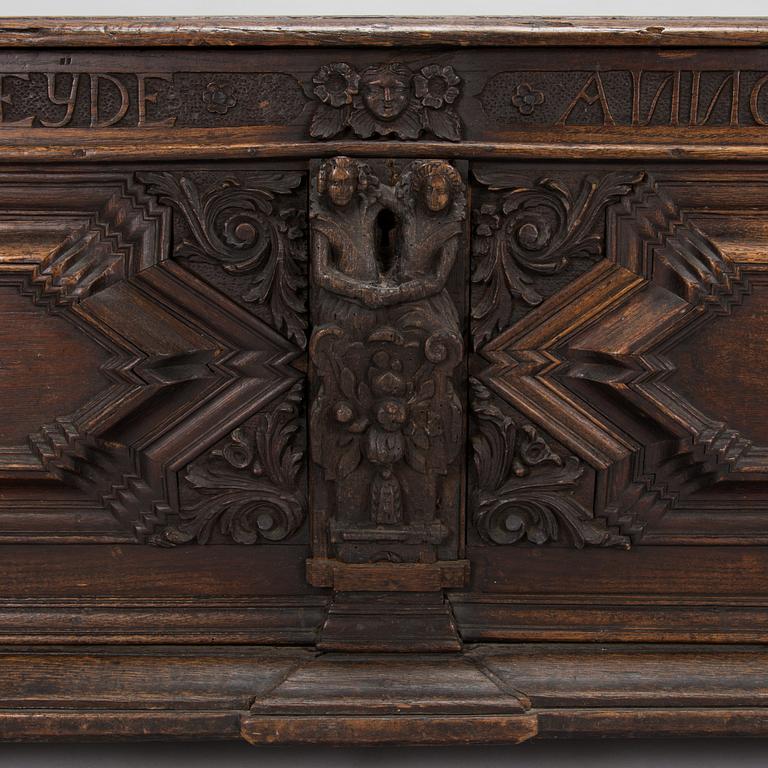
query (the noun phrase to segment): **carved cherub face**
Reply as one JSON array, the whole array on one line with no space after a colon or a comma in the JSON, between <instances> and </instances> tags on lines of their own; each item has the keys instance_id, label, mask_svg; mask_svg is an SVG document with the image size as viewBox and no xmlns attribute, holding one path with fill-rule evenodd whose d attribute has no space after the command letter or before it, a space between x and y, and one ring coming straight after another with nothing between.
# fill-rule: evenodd
<instances>
[{"instance_id":1,"label":"carved cherub face","mask_svg":"<svg viewBox=\"0 0 768 768\"><path fill-rule=\"evenodd\" d=\"M386 67L380 67L366 71L362 76L361 91L365 105L376 118L385 122L393 120L400 116L406 108L410 100L411 82L411 74L401 69Z\"/></svg>"},{"instance_id":2,"label":"carved cherub face","mask_svg":"<svg viewBox=\"0 0 768 768\"><path fill-rule=\"evenodd\" d=\"M344 165L336 164L331 169L328 175L327 188L327 194L333 204L339 207L344 207L350 203L354 196L357 186L357 175L351 167Z\"/></svg>"},{"instance_id":3,"label":"carved cherub face","mask_svg":"<svg viewBox=\"0 0 768 768\"><path fill-rule=\"evenodd\" d=\"M443 210L449 205L451 198L451 189L449 181L445 174L439 173L431 173L425 179L422 188L423 199L426 206L431 212L438 212Z\"/></svg>"}]
</instances>

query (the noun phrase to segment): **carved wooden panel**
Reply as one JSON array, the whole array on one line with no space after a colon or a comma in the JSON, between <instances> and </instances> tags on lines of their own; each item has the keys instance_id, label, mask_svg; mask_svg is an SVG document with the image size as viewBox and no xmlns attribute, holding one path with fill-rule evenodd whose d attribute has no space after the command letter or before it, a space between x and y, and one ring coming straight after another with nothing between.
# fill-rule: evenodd
<instances>
[{"instance_id":1,"label":"carved wooden panel","mask_svg":"<svg viewBox=\"0 0 768 768\"><path fill-rule=\"evenodd\" d=\"M304 236L300 215L294 234L277 211L259 209L261 189L234 192L247 221L221 220L216 197L199 203L210 219L196 221L199 238L225 238L229 228L241 235L253 219L276 231L274 242L258 232L260 252L249 255L256 278L283 291L274 263L298 272L285 314L279 314L280 300L274 298L268 319L288 336L282 336L183 267L177 253L187 247L171 229L171 213L152 193L152 175L143 184L132 173L77 173L4 173L0 178L0 225L5 236L0 268L5 324L3 440L0 452L0 537L7 541L143 541L175 516L190 517L195 507L177 478L209 492L212 484L187 465L224 436L250 427L248 420L261 409L285 408L278 402L302 375L288 364L303 341L303 273L282 255L287 243ZM218 514L220 530L237 539L260 518L261 530L295 533L305 516L299 465L270 478L290 485L297 494L288 522L250 508ZM259 445L268 462L302 465L303 448L283 445L282 427L266 428L265 445ZM177 179L170 173L160 177L170 186ZM301 184L301 176L292 174L289 187ZM177 189L188 188L182 175ZM306 256L297 246L298 262Z\"/></svg>"},{"instance_id":2,"label":"carved wooden panel","mask_svg":"<svg viewBox=\"0 0 768 768\"><path fill-rule=\"evenodd\" d=\"M3 21L0 39L0 644L26 646L0 655L0 733L10 738L86 735L240 738L255 742L457 743L585 734L768 732L761 710L768 687L759 650L688 647L768 642L768 357L768 27L763 23L516 20L315 20L126 21Z\"/></svg>"},{"instance_id":3,"label":"carved wooden panel","mask_svg":"<svg viewBox=\"0 0 768 768\"><path fill-rule=\"evenodd\" d=\"M764 194L766 177L758 171L738 174L664 169L615 172L598 169L531 179L529 189L519 186L518 168L476 168L477 181L489 190L502 214L483 201L477 211L474 284L475 341L481 355L492 364L478 376L598 472L593 513L622 538L637 543L743 543L761 541L765 524L765 446L755 419L761 378L753 363L763 310ZM559 278L578 259L581 273L556 293ZM582 190L575 205L569 184Z\"/></svg>"},{"instance_id":4,"label":"carved wooden panel","mask_svg":"<svg viewBox=\"0 0 768 768\"><path fill-rule=\"evenodd\" d=\"M320 46L242 50L174 49L144 53L125 48L117 58L86 49L15 51L0 58L2 106L0 122L17 148L30 127L50 137L50 144L25 149L38 157L81 158L106 155L140 157L147 131L180 158L196 142L214 156L221 152L247 159L255 142L270 147L270 154L279 156L287 144L303 144L309 157L313 147L330 141L387 140L436 144L452 157L504 152L504 145L511 141L527 157L550 157L577 142L586 154L620 157L650 155L653 147L670 147L694 157L705 147L713 154L718 135L726 133L735 146L760 147L768 127L768 68L759 49L731 46L727 56L707 46L667 50L648 45L633 49L630 62L622 48L559 45L556 58L543 46L486 45L480 37L481 48L463 45L448 52L419 48L415 41L390 51L369 47ZM82 131L89 141L79 142L72 131ZM226 135L230 148L222 151L222 135ZM424 156L415 146L411 156ZM125 138L137 143L127 148Z\"/></svg>"},{"instance_id":5,"label":"carved wooden panel","mask_svg":"<svg viewBox=\"0 0 768 768\"><path fill-rule=\"evenodd\" d=\"M466 188L461 172L447 161L437 160L370 164L343 156L314 165L311 212L313 309L313 331L310 346L312 397L310 425L312 462L313 560L309 565L310 581L325 586L333 583L332 569L339 563L415 563L442 572L441 560L457 560L463 548L463 492L465 452L465 345L463 340Z\"/></svg>"}]
</instances>

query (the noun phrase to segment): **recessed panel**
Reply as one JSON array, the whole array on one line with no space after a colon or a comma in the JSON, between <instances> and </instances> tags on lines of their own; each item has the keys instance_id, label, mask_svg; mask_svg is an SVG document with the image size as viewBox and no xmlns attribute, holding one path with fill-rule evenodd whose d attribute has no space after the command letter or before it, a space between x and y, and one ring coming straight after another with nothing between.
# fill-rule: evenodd
<instances>
[{"instance_id":1,"label":"recessed panel","mask_svg":"<svg viewBox=\"0 0 768 768\"><path fill-rule=\"evenodd\" d=\"M71 415L108 385L109 381L100 369L110 356L107 352L72 323L58 316L49 314L45 307L35 305L30 297L21 295L15 286L0 286L0 381L2 385L2 398L0 402L0 446L19 446L25 444L28 435L59 417Z\"/></svg>"},{"instance_id":2,"label":"recessed panel","mask_svg":"<svg viewBox=\"0 0 768 768\"><path fill-rule=\"evenodd\" d=\"M756 443L768 446L768 421L765 417L768 392L768 350L765 345L768 334L768 285L755 285L751 295L746 296L742 305L733 306L729 315L716 317L699 332L687 338L671 351L669 356L676 369L670 379L670 384L706 416L725 423Z\"/></svg>"}]
</instances>

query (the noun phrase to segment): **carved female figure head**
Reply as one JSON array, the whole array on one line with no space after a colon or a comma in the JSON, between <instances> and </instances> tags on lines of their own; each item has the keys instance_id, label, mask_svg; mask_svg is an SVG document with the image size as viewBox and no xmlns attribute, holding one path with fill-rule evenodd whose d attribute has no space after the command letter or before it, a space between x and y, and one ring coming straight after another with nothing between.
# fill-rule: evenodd
<instances>
[{"instance_id":1,"label":"carved female figure head","mask_svg":"<svg viewBox=\"0 0 768 768\"><path fill-rule=\"evenodd\" d=\"M437 160L433 161L426 161L418 165L413 174L413 185L412 189L429 212L436 213L446 210L461 192L463 187L460 175L454 167L445 161Z\"/></svg>"},{"instance_id":2,"label":"carved female figure head","mask_svg":"<svg viewBox=\"0 0 768 768\"><path fill-rule=\"evenodd\" d=\"M353 199L360 186L361 178L360 163L350 158L341 156L333 158L324 162L321 166L318 176L318 193L327 195L333 205L342 208L347 206Z\"/></svg>"},{"instance_id":3,"label":"carved female figure head","mask_svg":"<svg viewBox=\"0 0 768 768\"><path fill-rule=\"evenodd\" d=\"M385 122L394 120L402 114L409 104L411 97L411 90L412 72L401 64L388 64L368 68L362 73L360 89L365 107L378 119Z\"/></svg>"}]
</instances>

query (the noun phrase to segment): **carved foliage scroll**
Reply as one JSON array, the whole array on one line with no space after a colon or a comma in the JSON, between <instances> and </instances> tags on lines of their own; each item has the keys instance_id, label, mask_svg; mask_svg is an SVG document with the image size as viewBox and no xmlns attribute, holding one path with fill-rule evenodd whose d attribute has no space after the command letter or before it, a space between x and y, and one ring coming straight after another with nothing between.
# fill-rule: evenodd
<instances>
[{"instance_id":1,"label":"carved foliage scroll","mask_svg":"<svg viewBox=\"0 0 768 768\"><path fill-rule=\"evenodd\" d=\"M521 320L484 343L479 353L490 365L475 374L521 414L597 473L593 503L594 514L637 544L751 544L764 541L766 498L764 479L768 450L760 435L761 396L759 362L750 344L760 344L765 304L764 211L755 201L764 199L766 180L762 172L736 177L726 170L701 171L674 167L643 174L622 197L605 208L605 257L558 289L556 300L543 301ZM507 489L488 471L480 484L501 494ZM476 509L493 509L494 495ZM573 169L563 169L558 176L573 180ZM486 429L480 429L482 441L493 446ZM486 448L486 455L497 455L498 448ZM594 174L582 171L584 181Z\"/></svg>"},{"instance_id":2,"label":"carved foliage scroll","mask_svg":"<svg viewBox=\"0 0 768 768\"><path fill-rule=\"evenodd\" d=\"M313 192L312 212L313 306L314 331L309 345L314 381L311 416L312 458L317 468L315 509L329 517L321 538L329 538L335 555L346 561L432 562L445 551L456 551L463 441L463 406L458 375L463 368L463 341L457 308L445 285L456 261L465 208L465 187L459 172L445 161L415 161L392 178L349 158L336 158L321 165Z\"/></svg>"},{"instance_id":3,"label":"carved foliage scroll","mask_svg":"<svg viewBox=\"0 0 768 768\"><path fill-rule=\"evenodd\" d=\"M235 174L177 174L168 172L140 174L140 178L154 194L177 211L181 233L175 239L175 255L234 298L247 306L263 320L302 348L306 342L306 226L301 173L259 171Z\"/></svg>"},{"instance_id":4,"label":"carved foliage scroll","mask_svg":"<svg viewBox=\"0 0 768 768\"><path fill-rule=\"evenodd\" d=\"M516 316L518 299L528 306L536 306L559 285L551 278L562 272L574 261L583 260L587 266L602 254L604 226L599 217L608 205L627 193L639 179L636 174L621 172L586 177L572 185L559 178L542 177L535 180L505 172L488 172L476 174L491 194L483 193L473 212L472 277L473 288L472 333L476 348L499 332L510 326ZM553 286L547 290L548 280Z\"/></svg>"},{"instance_id":5,"label":"carved foliage scroll","mask_svg":"<svg viewBox=\"0 0 768 768\"><path fill-rule=\"evenodd\" d=\"M305 432L303 417L303 382L297 382L278 404L246 421L201 457L188 465L182 479L181 508L178 522L153 537L152 543L162 546L172 546L193 541L203 544L220 539L229 540L239 544L280 541L289 537L299 529L306 516Z\"/></svg>"},{"instance_id":6,"label":"carved foliage scroll","mask_svg":"<svg viewBox=\"0 0 768 768\"><path fill-rule=\"evenodd\" d=\"M539 545L549 542L567 543L578 548L588 545L629 547L629 540L626 536L610 531L602 521L595 519L590 509L574 495L585 472L585 466L575 455L568 456L552 448L546 437L534 425L511 416L511 409L502 406L489 390L474 379L472 383L471 406L474 426L471 438L475 471L470 500L473 522L482 539L491 544L511 544L524 541Z\"/></svg>"}]
</instances>

